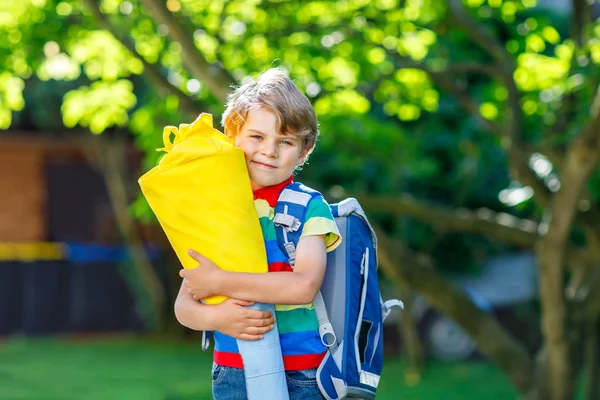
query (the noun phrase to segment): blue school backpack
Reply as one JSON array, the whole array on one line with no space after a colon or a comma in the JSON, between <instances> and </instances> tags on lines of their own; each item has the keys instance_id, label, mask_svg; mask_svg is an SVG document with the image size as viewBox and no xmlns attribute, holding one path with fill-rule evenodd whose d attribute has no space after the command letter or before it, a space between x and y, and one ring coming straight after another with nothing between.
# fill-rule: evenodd
<instances>
[{"instance_id":1,"label":"blue school backpack","mask_svg":"<svg viewBox=\"0 0 600 400\"><path fill-rule=\"evenodd\" d=\"M383 301L379 290L377 268L377 241L376 236L357 200L351 197L330 207L343 240L342 244L328 255L326 272L322 286L313 303L319 323L319 331L322 341L329 349L317 372L317 382L324 397L329 400L348 398L374 399L383 364L383 323L393 306L403 307L402 302L398 300ZM289 258L292 269L295 262L295 249L301 235L308 204L313 198L320 197L320 193L299 183L291 183L281 193L275 208L274 222L279 246Z\"/></svg>"}]
</instances>

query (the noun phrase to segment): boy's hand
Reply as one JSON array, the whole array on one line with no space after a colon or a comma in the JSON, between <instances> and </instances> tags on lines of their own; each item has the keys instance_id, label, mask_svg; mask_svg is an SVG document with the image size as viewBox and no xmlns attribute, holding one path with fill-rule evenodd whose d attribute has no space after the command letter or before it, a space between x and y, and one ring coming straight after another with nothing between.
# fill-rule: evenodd
<instances>
[{"instance_id":1,"label":"boy's hand","mask_svg":"<svg viewBox=\"0 0 600 400\"><path fill-rule=\"evenodd\" d=\"M184 278L184 282L189 292L195 300L199 300L212 295L221 294L217 292L217 287L218 275L221 270L210 260L194 250L190 249L188 253L193 259L199 262L199 266L194 269L182 269L179 273L180 277Z\"/></svg>"},{"instance_id":2,"label":"boy's hand","mask_svg":"<svg viewBox=\"0 0 600 400\"><path fill-rule=\"evenodd\" d=\"M264 334L273 329L273 325L275 321L270 312L264 312L246 308L246 306L254 305L254 302L229 298L220 304L210 307L215 307L215 330L237 339L248 340L252 341L262 339Z\"/></svg>"}]
</instances>

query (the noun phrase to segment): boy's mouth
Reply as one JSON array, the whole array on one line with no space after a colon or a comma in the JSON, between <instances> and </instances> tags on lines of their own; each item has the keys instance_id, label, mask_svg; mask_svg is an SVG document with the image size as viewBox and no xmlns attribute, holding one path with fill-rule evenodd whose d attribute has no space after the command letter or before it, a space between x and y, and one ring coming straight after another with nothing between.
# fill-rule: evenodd
<instances>
[{"instance_id":1,"label":"boy's mouth","mask_svg":"<svg viewBox=\"0 0 600 400\"><path fill-rule=\"evenodd\" d=\"M263 167L267 169L275 169L276 167L272 165L263 163L257 161L253 161L251 162L261 167Z\"/></svg>"}]
</instances>

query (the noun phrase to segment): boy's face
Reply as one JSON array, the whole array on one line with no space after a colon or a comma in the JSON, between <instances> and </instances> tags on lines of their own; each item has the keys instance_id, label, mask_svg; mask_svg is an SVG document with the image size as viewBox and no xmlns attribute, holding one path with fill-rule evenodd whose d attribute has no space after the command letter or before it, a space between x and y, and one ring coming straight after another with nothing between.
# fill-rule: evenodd
<instances>
[{"instance_id":1,"label":"boy's face","mask_svg":"<svg viewBox=\"0 0 600 400\"><path fill-rule=\"evenodd\" d=\"M244 151L253 191L261 188L278 184L289 178L297 166L302 165L306 154L299 139L291 135L282 135L277 128L277 120L275 114L263 108L256 108L249 111L244 125L236 138L236 146Z\"/></svg>"}]
</instances>

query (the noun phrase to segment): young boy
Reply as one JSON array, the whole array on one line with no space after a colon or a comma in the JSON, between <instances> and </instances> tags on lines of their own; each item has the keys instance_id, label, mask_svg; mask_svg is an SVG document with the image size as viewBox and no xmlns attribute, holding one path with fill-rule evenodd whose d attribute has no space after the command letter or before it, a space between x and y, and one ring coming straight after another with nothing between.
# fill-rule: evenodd
<instances>
[{"instance_id":1,"label":"young boy","mask_svg":"<svg viewBox=\"0 0 600 400\"><path fill-rule=\"evenodd\" d=\"M321 341L318 330L319 325L312 302L320 288L325 271L326 253L336 248L342 241L326 201L320 195L310 201L296 252L296 259L293 269L277 242L273 219L275 205L281 192L292 180L294 171L303 164L313 149L318 135L318 126L315 113L309 101L280 69L271 69L255 80L243 85L231 94L223 118L225 133L236 141L236 145L244 151L257 211L265 241L269 270L266 274L233 273L221 270L214 263L191 249L190 255L200 263L197 269L180 271L180 276L184 279L175 305L176 315L181 324L199 329L210 329L220 326L215 335L215 344L213 376L213 396L218 400L245 398L243 365L234 338L256 340L269 330L273 320L268 314L240 308L248 303L238 300L229 300L217 306L204 306L193 300L216 294L247 301L276 304L276 317L290 400L323 399L316 381L316 370L325 354L326 348Z\"/></svg>"}]
</instances>

